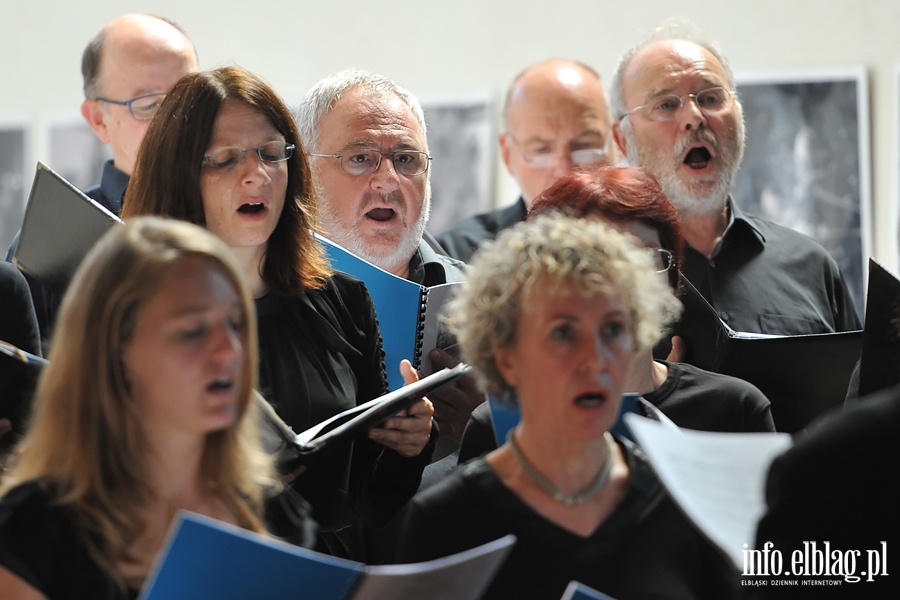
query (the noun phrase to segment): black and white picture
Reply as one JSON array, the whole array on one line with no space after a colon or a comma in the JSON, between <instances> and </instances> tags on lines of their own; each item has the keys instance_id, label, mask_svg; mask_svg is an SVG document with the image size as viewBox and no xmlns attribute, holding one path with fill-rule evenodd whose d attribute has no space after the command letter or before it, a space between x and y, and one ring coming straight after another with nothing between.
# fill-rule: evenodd
<instances>
[{"instance_id":1,"label":"black and white picture","mask_svg":"<svg viewBox=\"0 0 900 600\"><path fill-rule=\"evenodd\" d=\"M426 100L422 102L426 119L429 150L433 158L431 167L432 197L432 209L427 230L438 235L464 218L493 208L496 137L492 125L491 103L487 93L483 97L467 97Z\"/></svg>"},{"instance_id":2,"label":"black and white picture","mask_svg":"<svg viewBox=\"0 0 900 600\"><path fill-rule=\"evenodd\" d=\"M867 78L862 68L847 71L818 74L786 74L774 76L738 77L738 93L743 106L746 125L746 150L735 188L735 199L743 210L809 235L824 245L840 265L860 314L864 309L866 262L871 253L869 124Z\"/></svg>"},{"instance_id":3,"label":"black and white picture","mask_svg":"<svg viewBox=\"0 0 900 600\"><path fill-rule=\"evenodd\" d=\"M25 158L28 130L25 124L20 122L0 120L0 259L5 257L7 249L21 225L24 213L26 193Z\"/></svg>"},{"instance_id":4,"label":"black and white picture","mask_svg":"<svg viewBox=\"0 0 900 600\"><path fill-rule=\"evenodd\" d=\"M51 120L46 130L46 152L41 160L75 186L82 190L99 183L103 163L112 156L108 146L100 141L79 114L68 116L60 116Z\"/></svg>"}]
</instances>

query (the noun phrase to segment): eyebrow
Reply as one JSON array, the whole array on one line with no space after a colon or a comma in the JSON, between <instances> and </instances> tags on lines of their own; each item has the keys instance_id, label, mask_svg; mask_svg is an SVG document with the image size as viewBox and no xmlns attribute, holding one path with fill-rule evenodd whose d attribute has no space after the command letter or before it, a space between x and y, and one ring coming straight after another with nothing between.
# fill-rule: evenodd
<instances>
[{"instance_id":1,"label":"eyebrow","mask_svg":"<svg viewBox=\"0 0 900 600\"><path fill-rule=\"evenodd\" d=\"M375 149L380 150L382 145L368 139L364 139L350 142L342 147L340 151L342 153L356 149ZM413 141L404 140L397 143L385 152L390 152L404 150L428 152Z\"/></svg>"}]
</instances>

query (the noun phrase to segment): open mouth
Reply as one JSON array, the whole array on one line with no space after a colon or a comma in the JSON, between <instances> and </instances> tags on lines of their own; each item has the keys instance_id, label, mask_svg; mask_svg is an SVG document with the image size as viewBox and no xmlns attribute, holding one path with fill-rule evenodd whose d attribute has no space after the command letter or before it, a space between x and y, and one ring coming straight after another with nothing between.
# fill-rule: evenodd
<instances>
[{"instance_id":1,"label":"open mouth","mask_svg":"<svg viewBox=\"0 0 900 600\"><path fill-rule=\"evenodd\" d=\"M394 210L390 208L375 208L366 213L367 217L376 221L382 222L389 221L396 214Z\"/></svg>"},{"instance_id":2,"label":"open mouth","mask_svg":"<svg viewBox=\"0 0 900 600\"><path fill-rule=\"evenodd\" d=\"M262 203L245 203L239 207L238 212L245 214L259 214L265 210L265 205Z\"/></svg>"},{"instance_id":3,"label":"open mouth","mask_svg":"<svg viewBox=\"0 0 900 600\"><path fill-rule=\"evenodd\" d=\"M700 146L691 149L686 155L683 162L691 169L702 169L706 167L713 156L706 147Z\"/></svg>"},{"instance_id":4,"label":"open mouth","mask_svg":"<svg viewBox=\"0 0 900 600\"><path fill-rule=\"evenodd\" d=\"M230 390L234 387L234 383L231 379L223 378L218 378L207 386L207 390L214 393L222 392Z\"/></svg>"},{"instance_id":5,"label":"open mouth","mask_svg":"<svg viewBox=\"0 0 900 600\"><path fill-rule=\"evenodd\" d=\"M575 399L575 403L580 406L588 408L595 408L603 405L606 401L606 394L599 392L590 392L579 396Z\"/></svg>"}]
</instances>

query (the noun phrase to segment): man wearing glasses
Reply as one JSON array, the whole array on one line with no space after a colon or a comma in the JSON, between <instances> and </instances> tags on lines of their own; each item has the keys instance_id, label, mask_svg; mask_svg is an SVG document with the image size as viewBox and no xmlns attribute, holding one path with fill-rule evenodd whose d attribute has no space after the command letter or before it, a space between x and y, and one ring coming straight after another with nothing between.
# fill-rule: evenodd
<instances>
[{"instance_id":1,"label":"man wearing glasses","mask_svg":"<svg viewBox=\"0 0 900 600\"><path fill-rule=\"evenodd\" d=\"M495 238L499 232L523 220L534 199L561 177L579 168L614 162L608 155L611 148L611 122L607 99L598 74L585 64L570 60L552 59L528 67L514 79L507 93L504 110L505 131L499 138L503 159L508 170L521 189L521 196L515 204L466 219L438 237L440 244L450 255L467 262L482 243Z\"/></svg>"},{"instance_id":2,"label":"man wearing glasses","mask_svg":"<svg viewBox=\"0 0 900 600\"><path fill-rule=\"evenodd\" d=\"M121 200L133 168L138 149L154 112L168 91L183 75L199 70L194 47L181 29L171 22L150 15L130 14L118 17L106 25L86 46L81 60L85 98L81 107L82 116L100 140L110 145L113 159L105 164L99 185L86 190L86 194L118 214L121 208Z\"/></svg>"},{"instance_id":3,"label":"man wearing glasses","mask_svg":"<svg viewBox=\"0 0 900 600\"><path fill-rule=\"evenodd\" d=\"M85 190L85 194L117 215L121 209L121 202L133 168L137 151L152 116L167 91L185 74L198 70L196 54L192 44L178 26L160 18L138 14L128 14L116 18L101 29L86 46L82 58L83 87L86 98L80 107L83 117L101 141L110 145L113 158L105 163L99 184ZM31 290L42 339L48 341L63 290L54 290L26 275ZM6 259L11 260L18 243L18 233L7 251Z\"/></svg>"},{"instance_id":4,"label":"man wearing glasses","mask_svg":"<svg viewBox=\"0 0 900 600\"><path fill-rule=\"evenodd\" d=\"M324 79L310 90L300 108L298 120L302 137L310 158L319 199L319 223L329 238L359 256L393 274L427 286L464 280L463 263L434 251L423 239L430 208L430 166L423 109L417 99L394 82L375 74L354 70L347 70Z\"/></svg>"},{"instance_id":5,"label":"man wearing glasses","mask_svg":"<svg viewBox=\"0 0 900 600\"><path fill-rule=\"evenodd\" d=\"M722 320L734 330L774 334L810 334L860 329L859 318L837 263L819 243L792 230L741 212L729 193L743 156L744 130L741 104L736 94L733 75L724 56L710 43L692 41L698 36L679 22L658 30L653 37L628 51L619 62L610 87L615 142L628 163L646 168L656 176L681 217L686 243L683 273L717 311Z\"/></svg>"}]
</instances>

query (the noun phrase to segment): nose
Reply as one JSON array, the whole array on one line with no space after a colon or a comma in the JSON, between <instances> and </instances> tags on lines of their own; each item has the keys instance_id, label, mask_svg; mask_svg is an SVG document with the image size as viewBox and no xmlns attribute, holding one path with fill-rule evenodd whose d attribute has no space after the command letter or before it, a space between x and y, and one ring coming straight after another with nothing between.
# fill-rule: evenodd
<instances>
[{"instance_id":1,"label":"nose","mask_svg":"<svg viewBox=\"0 0 900 600\"><path fill-rule=\"evenodd\" d=\"M223 319L218 322L213 340L213 353L214 359L222 364L230 365L239 363L243 355L243 349L241 339L239 333L231 323L229 319Z\"/></svg>"},{"instance_id":2,"label":"nose","mask_svg":"<svg viewBox=\"0 0 900 600\"><path fill-rule=\"evenodd\" d=\"M576 166L571 157L571 153L564 151L559 157L552 170L554 181L574 171Z\"/></svg>"},{"instance_id":3,"label":"nose","mask_svg":"<svg viewBox=\"0 0 900 600\"><path fill-rule=\"evenodd\" d=\"M400 184L400 176L397 172L394 166L393 161L390 156L382 156L380 163L376 169L371 175L370 184L373 189L379 192L386 193L392 192L399 188Z\"/></svg>"},{"instance_id":4,"label":"nose","mask_svg":"<svg viewBox=\"0 0 900 600\"><path fill-rule=\"evenodd\" d=\"M584 359L583 364L586 371L590 373L602 372L605 371L610 359L610 350L600 334L594 334L585 340L585 344L583 357Z\"/></svg>"},{"instance_id":5,"label":"nose","mask_svg":"<svg viewBox=\"0 0 900 600\"><path fill-rule=\"evenodd\" d=\"M697 129L706 123L706 116L700 108L694 96L690 95L683 98L683 104L680 116L682 127L686 130Z\"/></svg>"},{"instance_id":6,"label":"nose","mask_svg":"<svg viewBox=\"0 0 900 600\"><path fill-rule=\"evenodd\" d=\"M250 150L245 153L241 159L240 165L242 170L242 177L244 181L251 182L259 182L266 183L271 180L270 175L265 163L261 159L256 151Z\"/></svg>"}]
</instances>

